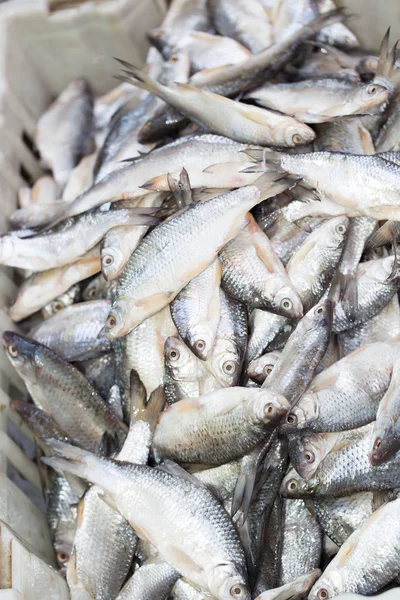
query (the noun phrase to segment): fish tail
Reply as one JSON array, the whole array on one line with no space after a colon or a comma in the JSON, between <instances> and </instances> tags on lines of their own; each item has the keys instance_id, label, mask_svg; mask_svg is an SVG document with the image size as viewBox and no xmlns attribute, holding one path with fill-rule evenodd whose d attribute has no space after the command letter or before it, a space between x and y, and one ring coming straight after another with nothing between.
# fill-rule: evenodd
<instances>
[{"instance_id":1,"label":"fish tail","mask_svg":"<svg viewBox=\"0 0 400 600\"><path fill-rule=\"evenodd\" d=\"M130 377L131 420L131 426L139 420L147 422L152 430L154 430L161 412L165 403L164 389L161 385L152 392L148 400L146 389L139 376L136 370L132 370Z\"/></svg>"},{"instance_id":2,"label":"fish tail","mask_svg":"<svg viewBox=\"0 0 400 600\"><path fill-rule=\"evenodd\" d=\"M264 173L253 183L250 185L257 187L260 193L261 198L265 199L278 194L293 186L293 179L290 178L287 173L279 169L278 171L268 171Z\"/></svg>"},{"instance_id":3,"label":"fish tail","mask_svg":"<svg viewBox=\"0 0 400 600\"><path fill-rule=\"evenodd\" d=\"M336 9L320 14L307 24L303 26L303 29L314 34L318 32L321 29L329 26L335 23L343 21L350 16L343 7L341 7Z\"/></svg>"},{"instance_id":4,"label":"fish tail","mask_svg":"<svg viewBox=\"0 0 400 600\"><path fill-rule=\"evenodd\" d=\"M365 245L365 249L374 249L390 243L391 239L392 225L394 222L389 220L376 231L369 237Z\"/></svg>"},{"instance_id":5,"label":"fish tail","mask_svg":"<svg viewBox=\"0 0 400 600\"><path fill-rule=\"evenodd\" d=\"M357 279L355 274L349 273L344 274L340 273L341 278L340 287L340 292L341 300L343 307L346 314L351 321L355 321L358 305L358 294Z\"/></svg>"},{"instance_id":6,"label":"fish tail","mask_svg":"<svg viewBox=\"0 0 400 600\"><path fill-rule=\"evenodd\" d=\"M135 86L148 91L158 96L164 96L165 86L163 86L136 67L128 62L122 60L122 59L114 58L126 68L122 71L123 75L114 76L119 80L130 83Z\"/></svg>"},{"instance_id":7,"label":"fish tail","mask_svg":"<svg viewBox=\"0 0 400 600\"><path fill-rule=\"evenodd\" d=\"M389 276L388 281L393 283L400 280L400 256L397 241L400 231L400 223L396 222L392 222L391 225L392 242L393 252L393 257L394 257L392 270Z\"/></svg>"},{"instance_id":8,"label":"fish tail","mask_svg":"<svg viewBox=\"0 0 400 600\"><path fill-rule=\"evenodd\" d=\"M256 163L261 163L265 166L266 163L280 163L280 153L279 153L268 148L249 147L242 151L247 156ZM251 166L249 169L242 172L256 172L251 170Z\"/></svg>"},{"instance_id":9,"label":"fish tail","mask_svg":"<svg viewBox=\"0 0 400 600\"><path fill-rule=\"evenodd\" d=\"M378 65L374 81L379 83L379 79L383 79L385 84L389 82L392 84L392 87L397 87L400 82L399 74L395 72L395 65L397 54L397 48L398 40L390 49L389 45L390 31L390 26L384 36L381 43L379 55Z\"/></svg>"},{"instance_id":10,"label":"fish tail","mask_svg":"<svg viewBox=\"0 0 400 600\"><path fill-rule=\"evenodd\" d=\"M41 461L57 470L65 471L74 475L93 481L91 477L94 471L102 461L101 458L93 454L78 447L53 439L45 439L44 441L47 447L54 451L57 456L43 457Z\"/></svg>"}]
</instances>

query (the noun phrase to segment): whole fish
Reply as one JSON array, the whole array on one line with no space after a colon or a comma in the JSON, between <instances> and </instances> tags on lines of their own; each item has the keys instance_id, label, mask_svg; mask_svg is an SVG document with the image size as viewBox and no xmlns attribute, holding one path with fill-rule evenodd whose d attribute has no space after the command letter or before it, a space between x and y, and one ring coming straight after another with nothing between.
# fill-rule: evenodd
<instances>
[{"instance_id":1,"label":"whole fish","mask_svg":"<svg viewBox=\"0 0 400 600\"><path fill-rule=\"evenodd\" d=\"M91 91L85 80L78 79L70 83L38 121L35 137L35 141L43 161L46 165L52 169L54 177L57 183L62 186L66 183L71 171L86 152L90 138L92 123L93 100Z\"/></svg>"},{"instance_id":2,"label":"whole fish","mask_svg":"<svg viewBox=\"0 0 400 600\"><path fill-rule=\"evenodd\" d=\"M309 600L316 600L322 598L329 598L345 592L351 592L363 594L371 594L377 591L399 574L398 560L399 554L399 520L400 500L398 499L384 505L364 522L347 540L313 587L309 595ZM377 555L376 549L382 547L386 548L384 552Z\"/></svg>"},{"instance_id":3,"label":"whole fish","mask_svg":"<svg viewBox=\"0 0 400 600\"><path fill-rule=\"evenodd\" d=\"M97 451L106 440L112 447L118 447L126 436L126 428L86 379L76 368L62 359L52 351L39 343L11 332L4 332L3 338L7 351L8 358L22 378L36 405L47 413L64 432L75 442L85 447Z\"/></svg>"},{"instance_id":4,"label":"whole fish","mask_svg":"<svg viewBox=\"0 0 400 600\"><path fill-rule=\"evenodd\" d=\"M215 258L219 250L246 225L245 213L267 196L271 196L288 186L284 181L274 182L274 175L267 175L266 179L261 180L258 184L239 189L212 199L204 203L191 204L176 216L155 229L146 236L129 261L119 281L117 296L107 321L109 339L125 335L144 320L168 304L187 283L207 267ZM158 252L163 248L162 261ZM179 256L179 271L175 269ZM177 243L171 244L171 236Z\"/></svg>"},{"instance_id":5,"label":"whole fish","mask_svg":"<svg viewBox=\"0 0 400 600\"><path fill-rule=\"evenodd\" d=\"M0 263L7 265L35 271L42 271L63 266L80 259L101 240L105 233L113 227L120 225L152 225L158 221L155 217L140 215L133 209L120 209L105 212L99 211L83 215L67 226L58 231L38 235L32 238L20 238L10 235L3 236L0 240Z\"/></svg>"},{"instance_id":6,"label":"whole fish","mask_svg":"<svg viewBox=\"0 0 400 600\"><path fill-rule=\"evenodd\" d=\"M259 308L292 318L298 318L302 316L303 312L301 301L292 283L279 259L275 254L267 237L251 216L250 221L246 228L222 249L219 256L222 264L222 283L225 289L229 294L253 308Z\"/></svg>"},{"instance_id":7,"label":"whole fish","mask_svg":"<svg viewBox=\"0 0 400 600\"><path fill-rule=\"evenodd\" d=\"M62 358L68 361L85 360L96 357L100 354L111 351L111 344L105 337L100 335L102 329L110 307L110 302L106 300L97 300L93 301L75 304L60 311L34 328L29 333L29 337L50 348Z\"/></svg>"},{"instance_id":8,"label":"whole fish","mask_svg":"<svg viewBox=\"0 0 400 600\"><path fill-rule=\"evenodd\" d=\"M353 429L374 421L379 403L389 386L398 349L397 340L365 345L356 350L316 376L303 396L288 414L282 428L286 432L293 432L299 429L305 429L316 432L341 431L347 429Z\"/></svg>"},{"instance_id":9,"label":"whole fish","mask_svg":"<svg viewBox=\"0 0 400 600\"><path fill-rule=\"evenodd\" d=\"M163 558L190 582L214 595L219 600L229 600L234 596L247 600L251 598L246 581L245 559L235 528L224 509L209 491L199 483L195 484L192 478L183 478L155 468L108 460L68 445L55 442L51 446L61 457L45 458L44 462L86 478L101 486L106 494L125 518L140 535L154 546ZM137 511L138 505L152 506L151 517L148 510ZM183 493L187 502L181 503ZM162 519L154 519L154 515L160 515ZM190 538L186 531L191 531Z\"/></svg>"},{"instance_id":10,"label":"whole fish","mask_svg":"<svg viewBox=\"0 0 400 600\"><path fill-rule=\"evenodd\" d=\"M269 391L248 388L234 387L219 390L198 398L186 398L168 407L161 415L155 433L153 443L153 452L158 459L167 458L180 462L210 465L219 465L240 458L255 447L265 436L272 424L287 411L289 404L283 396Z\"/></svg>"},{"instance_id":11,"label":"whole fish","mask_svg":"<svg viewBox=\"0 0 400 600\"><path fill-rule=\"evenodd\" d=\"M362 491L379 491L397 488L399 479L398 470L400 455L396 454L393 458L383 465L372 466L369 460L372 438L373 425L370 424L354 432L354 441L335 451L331 451L320 465L316 472L307 482L299 476L295 470L291 469L282 481L281 494L291 498L302 498L310 496L321 497L340 497L353 494Z\"/></svg>"},{"instance_id":12,"label":"whole fish","mask_svg":"<svg viewBox=\"0 0 400 600\"><path fill-rule=\"evenodd\" d=\"M389 96L389 90L382 85L371 83L367 84L327 78L316 80L303 80L298 82L288 83L269 84L248 93L245 97L256 101L258 105L288 114L306 123L321 123L338 119L345 116L367 114L374 108L386 102Z\"/></svg>"},{"instance_id":13,"label":"whole fish","mask_svg":"<svg viewBox=\"0 0 400 600\"><path fill-rule=\"evenodd\" d=\"M219 288L222 270L220 261L216 258L207 268L189 282L176 297L171 305L171 315L181 337L187 344L195 355L202 360L206 360L214 344L220 315L220 299Z\"/></svg>"},{"instance_id":14,"label":"whole fish","mask_svg":"<svg viewBox=\"0 0 400 600\"><path fill-rule=\"evenodd\" d=\"M99 247L96 246L90 250L80 259L64 266L33 274L24 281L19 289L16 297L13 303L9 308L9 314L14 321L19 321L41 309L48 305L52 300L57 299L58 304L50 307L52 312L64 309L64 300L60 305L60 296L66 294L69 299L71 288L77 283L97 273L101 268ZM73 298L75 298L75 294L73 290Z\"/></svg>"}]
</instances>

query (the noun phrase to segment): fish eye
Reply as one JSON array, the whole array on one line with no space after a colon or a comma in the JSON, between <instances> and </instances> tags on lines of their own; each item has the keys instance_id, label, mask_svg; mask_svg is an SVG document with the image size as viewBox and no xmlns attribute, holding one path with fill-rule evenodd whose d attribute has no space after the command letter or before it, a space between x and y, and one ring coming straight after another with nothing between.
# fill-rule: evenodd
<instances>
[{"instance_id":1,"label":"fish eye","mask_svg":"<svg viewBox=\"0 0 400 600\"><path fill-rule=\"evenodd\" d=\"M281 307L284 309L288 310L292 308L293 304L290 299L286 298L284 298L281 302Z\"/></svg>"},{"instance_id":2,"label":"fish eye","mask_svg":"<svg viewBox=\"0 0 400 600\"><path fill-rule=\"evenodd\" d=\"M206 346L206 344L204 340L197 340L195 344L195 348L200 351L201 351L205 350Z\"/></svg>"},{"instance_id":3,"label":"fish eye","mask_svg":"<svg viewBox=\"0 0 400 600\"><path fill-rule=\"evenodd\" d=\"M174 54L170 56L169 61L172 62L177 62L178 60L178 56L175 54Z\"/></svg>"},{"instance_id":4,"label":"fish eye","mask_svg":"<svg viewBox=\"0 0 400 600\"><path fill-rule=\"evenodd\" d=\"M167 354L169 359L173 361L178 360L180 356L180 353L178 349L174 348L173 348L169 350Z\"/></svg>"},{"instance_id":5,"label":"fish eye","mask_svg":"<svg viewBox=\"0 0 400 600\"><path fill-rule=\"evenodd\" d=\"M318 599L323 600L325 600L329 598L329 593L327 589L326 588L322 588L318 591L317 595Z\"/></svg>"},{"instance_id":6,"label":"fish eye","mask_svg":"<svg viewBox=\"0 0 400 600\"><path fill-rule=\"evenodd\" d=\"M382 442L381 438L377 438L374 444L374 449L377 449L381 446Z\"/></svg>"},{"instance_id":7,"label":"fish eye","mask_svg":"<svg viewBox=\"0 0 400 600\"><path fill-rule=\"evenodd\" d=\"M377 85L373 84L371 84L367 89L368 94L372 95L373 94L378 90Z\"/></svg>"},{"instance_id":8,"label":"fish eye","mask_svg":"<svg viewBox=\"0 0 400 600\"><path fill-rule=\"evenodd\" d=\"M295 479L291 479L288 483L287 485L287 489L290 491L296 491L298 488L298 483Z\"/></svg>"},{"instance_id":9,"label":"fish eye","mask_svg":"<svg viewBox=\"0 0 400 600\"><path fill-rule=\"evenodd\" d=\"M96 289L97 288L93 287L87 292L88 297L93 297L96 293Z\"/></svg>"},{"instance_id":10,"label":"fish eye","mask_svg":"<svg viewBox=\"0 0 400 600\"><path fill-rule=\"evenodd\" d=\"M103 260L104 265L109 266L111 266L113 264L114 260L114 258L110 255L106 255Z\"/></svg>"},{"instance_id":11,"label":"fish eye","mask_svg":"<svg viewBox=\"0 0 400 600\"><path fill-rule=\"evenodd\" d=\"M274 405L272 403L268 403L265 407L264 410L265 414L270 416L274 413L275 409Z\"/></svg>"},{"instance_id":12,"label":"fish eye","mask_svg":"<svg viewBox=\"0 0 400 600\"><path fill-rule=\"evenodd\" d=\"M304 456L305 460L309 463L313 463L315 459L315 456L313 452L311 451L307 451Z\"/></svg>"},{"instance_id":13,"label":"fish eye","mask_svg":"<svg viewBox=\"0 0 400 600\"><path fill-rule=\"evenodd\" d=\"M265 375L267 376L271 373L273 369L273 365L269 364L266 364L263 370Z\"/></svg>"},{"instance_id":14,"label":"fish eye","mask_svg":"<svg viewBox=\"0 0 400 600\"><path fill-rule=\"evenodd\" d=\"M297 133L293 135L292 140L294 144L299 144L303 143L303 139L301 135L298 133Z\"/></svg>"},{"instance_id":15,"label":"fish eye","mask_svg":"<svg viewBox=\"0 0 400 600\"><path fill-rule=\"evenodd\" d=\"M61 551L57 553L56 557L58 562L62 564L66 563L69 559L69 555L65 552L63 551Z\"/></svg>"},{"instance_id":16,"label":"fish eye","mask_svg":"<svg viewBox=\"0 0 400 600\"><path fill-rule=\"evenodd\" d=\"M222 365L222 369L225 373L229 375L234 373L236 370L236 365L234 361L227 361Z\"/></svg>"},{"instance_id":17,"label":"fish eye","mask_svg":"<svg viewBox=\"0 0 400 600\"><path fill-rule=\"evenodd\" d=\"M236 584L230 588L230 595L234 597L237 597L245 593L245 590L242 584Z\"/></svg>"},{"instance_id":18,"label":"fish eye","mask_svg":"<svg viewBox=\"0 0 400 600\"><path fill-rule=\"evenodd\" d=\"M11 356L15 358L18 356L18 349L16 345L14 344L10 344L8 347L8 351Z\"/></svg>"},{"instance_id":19,"label":"fish eye","mask_svg":"<svg viewBox=\"0 0 400 600\"><path fill-rule=\"evenodd\" d=\"M337 233L342 234L344 234L346 230L345 226L341 224L340 224L338 225L337 225L335 229Z\"/></svg>"},{"instance_id":20,"label":"fish eye","mask_svg":"<svg viewBox=\"0 0 400 600\"><path fill-rule=\"evenodd\" d=\"M287 419L286 419L289 424L295 424L297 422L297 418L295 414L294 413L290 413L287 415Z\"/></svg>"},{"instance_id":21,"label":"fish eye","mask_svg":"<svg viewBox=\"0 0 400 600\"><path fill-rule=\"evenodd\" d=\"M60 311L64 308L64 304L60 301L57 301L52 304L52 307L55 312L59 312Z\"/></svg>"},{"instance_id":22,"label":"fish eye","mask_svg":"<svg viewBox=\"0 0 400 600\"><path fill-rule=\"evenodd\" d=\"M116 326L117 322L117 320L115 316L112 315L108 317L107 322L107 327L110 329L114 328Z\"/></svg>"},{"instance_id":23,"label":"fish eye","mask_svg":"<svg viewBox=\"0 0 400 600\"><path fill-rule=\"evenodd\" d=\"M324 309L323 310L323 306L319 306L315 311L315 314L318 315L322 314Z\"/></svg>"}]
</instances>

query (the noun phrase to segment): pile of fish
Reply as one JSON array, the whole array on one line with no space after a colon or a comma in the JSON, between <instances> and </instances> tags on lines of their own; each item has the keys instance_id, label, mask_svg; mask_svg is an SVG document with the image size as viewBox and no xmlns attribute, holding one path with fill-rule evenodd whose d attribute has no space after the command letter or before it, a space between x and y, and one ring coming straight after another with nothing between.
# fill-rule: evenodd
<instances>
[{"instance_id":1,"label":"pile of fish","mask_svg":"<svg viewBox=\"0 0 400 600\"><path fill-rule=\"evenodd\" d=\"M327 0L173 0L160 28L148 33L152 46L142 71L120 56L115 65L119 86L95 99L86 80L72 81L39 119L35 141L46 174L19 192L19 207L10 218L10 232L0 238L0 263L15 268L21 286L8 312L17 326L3 335L7 357L24 381L30 397L15 398L12 405L37 439L50 527L58 563L75 600L229 600L328 599L347 591L368 595L400 583L400 312L398 296L400 285L400 80L397 53L386 32L378 57L362 51L345 12Z\"/></svg>"}]
</instances>

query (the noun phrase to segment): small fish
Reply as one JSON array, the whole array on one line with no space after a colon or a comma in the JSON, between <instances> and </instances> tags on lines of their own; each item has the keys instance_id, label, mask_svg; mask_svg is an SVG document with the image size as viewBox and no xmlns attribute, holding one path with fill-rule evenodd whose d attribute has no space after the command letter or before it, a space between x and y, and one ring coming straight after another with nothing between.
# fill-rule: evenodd
<instances>
[{"instance_id":1,"label":"small fish","mask_svg":"<svg viewBox=\"0 0 400 600\"><path fill-rule=\"evenodd\" d=\"M181 337L199 359L205 361L213 346L215 341L220 314L220 296L219 291L222 269L220 261L216 258L207 268L191 280L176 297L171 305L171 315Z\"/></svg>"},{"instance_id":2,"label":"small fish","mask_svg":"<svg viewBox=\"0 0 400 600\"><path fill-rule=\"evenodd\" d=\"M86 360L97 356L111 350L111 344L105 337L100 335L102 329L110 307L110 302L106 300L97 300L93 301L75 304L58 312L48 319L44 321L29 332L29 337L50 348L62 358L68 361Z\"/></svg>"},{"instance_id":3,"label":"small fish","mask_svg":"<svg viewBox=\"0 0 400 600\"><path fill-rule=\"evenodd\" d=\"M309 600L318 600L322 598L329 598L347 592L353 592L357 594L371 594L379 590L393 579L399 572L397 560L399 555L398 516L400 505L400 500L398 499L384 505L364 522L346 541L311 590ZM385 551L377 553L377 549L385 547Z\"/></svg>"},{"instance_id":4,"label":"small fish","mask_svg":"<svg viewBox=\"0 0 400 600\"><path fill-rule=\"evenodd\" d=\"M35 138L35 142L39 150L43 162L52 169L55 180L61 186L65 185L71 171L86 152L92 127L93 103L92 92L84 79L77 79L67 86L55 101L38 121Z\"/></svg>"},{"instance_id":5,"label":"small fish","mask_svg":"<svg viewBox=\"0 0 400 600\"><path fill-rule=\"evenodd\" d=\"M225 510L209 491L192 477L182 477L151 467L107 460L69 445L53 442L52 447L60 457L42 459L48 464L87 478L103 488L107 496L134 529L140 531L140 536L148 540L166 561L190 582L213 595L219 600L229 600L235 596L244 600L250 600L251 596L247 584L245 560L235 528ZM162 517L148 519L149 511L137 511L138 502L152 507L152 514ZM186 502L182 503L182 494L186 495ZM186 535L189 527L191 535Z\"/></svg>"},{"instance_id":6,"label":"small fish","mask_svg":"<svg viewBox=\"0 0 400 600\"><path fill-rule=\"evenodd\" d=\"M110 439L111 444L118 447L126 436L126 428L86 379L77 369L62 359L52 351L39 343L11 332L4 332L3 338L7 351L8 358L23 379L36 405L47 413L64 432L75 442L86 448L98 450L104 439Z\"/></svg>"},{"instance_id":7,"label":"small fish","mask_svg":"<svg viewBox=\"0 0 400 600\"><path fill-rule=\"evenodd\" d=\"M272 424L287 411L289 403L283 396L269 391L248 388L234 387L219 390L198 398L186 398L168 407L162 414L155 432L153 444L153 452L158 459L167 458L181 462L196 463L208 465L219 465L239 458L251 450L261 441Z\"/></svg>"}]
</instances>

